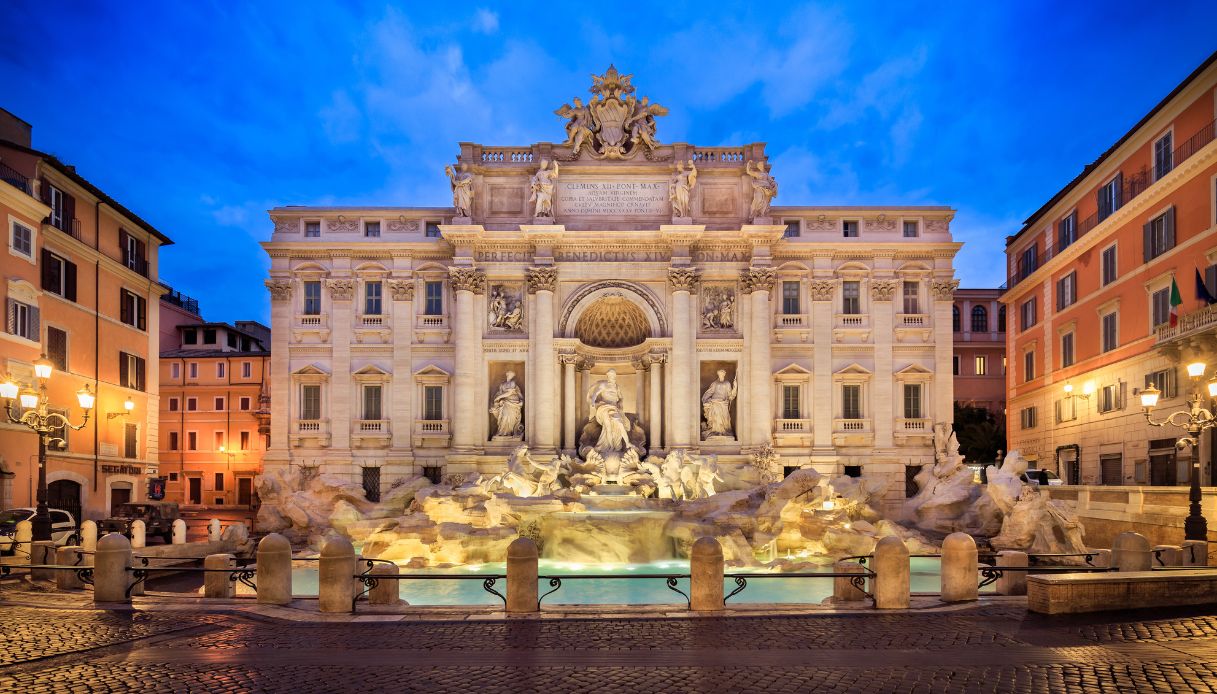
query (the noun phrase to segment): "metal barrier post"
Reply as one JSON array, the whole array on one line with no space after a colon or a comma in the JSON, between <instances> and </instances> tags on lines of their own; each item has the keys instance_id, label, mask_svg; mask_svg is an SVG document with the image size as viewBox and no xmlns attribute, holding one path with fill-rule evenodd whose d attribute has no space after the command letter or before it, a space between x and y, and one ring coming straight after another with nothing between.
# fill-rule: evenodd
<instances>
[{"instance_id":1,"label":"metal barrier post","mask_svg":"<svg viewBox=\"0 0 1217 694\"><path fill-rule=\"evenodd\" d=\"M54 572L57 590L65 590L82 589L84 584L80 579L76 571L61 570ZM76 565L77 559L82 557L78 552L80 548L75 546L66 546L58 549L55 564L63 566L71 566Z\"/></svg>"},{"instance_id":2,"label":"metal barrier post","mask_svg":"<svg viewBox=\"0 0 1217 694\"><path fill-rule=\"evenodd\" d=\"M1188 540L1183 543L1182 549L1183 551L1183 562L1185 565L1198 566L1208 566L1208 550L1206 541Z\"/></svg>"},{"instance_id":3,"label":"metal barrier post","mask_svg":"<svg viewBox=\"0 0 1217 694\"><path fill-rule=\"evenodd\" d=\"M208 524L208 542L219 542L221 539L221 524L218 519L212 518Z\"/></svg>"},{"instance_id":4,"label":"metal barrier post","mask_svg":"<svg viewBox=\"0 0 1217 694\"><path fill-rule=\"evenodd\" d=\"M15 527L14 542L13 548L15 553L15 557L20 561L28 561L32 559L33 530L32 523L27 520L18 522Z\"/></svg>"},{"instance_id":5,"label":"metal barrier post","mask_svg":"<svg viewBox=\"0 0 1217 694\"><path fill-rule=\"evenodd\" d=\"M87 520L81 523L80 533L81 539L81 548L89 552L93 552L97 549L98 537L98 527L96 522L91 520Z\"/></svg>"},{"instance_id":6,"label":"metal barrier post","mask_svg":"<svg viewBox=\"0 0 1217 694\"><path fill-rule=\"evenodd\" d=\"M175 520L172 525L172 544L186 544L187 530L186 522L180 518Z\"/></svg>"},{"instance_id":7,"label":"metal barrier post","mask_svg":"<svg viewBox=\"0 0 1217 694\"><path fill-rule=\"evenodd\" d=\"M847 577L835 577L833 581L833 602L845 602L864 601L867 597L863 591L852 583L851 579ZM865 573L865 569L859 562L843 561L834 562L833 573L850 573L861 574Z\"/></svg>"},{"instance_id":8,"label":"metal barrier post","mask_svg":"<svg viewBox=\"0 0 1217 694\"><path fill-rule=\"evenodd\" d=\"M54 541L37 541L32 543L29 564L34 565L55 565L56 549ZM30 576L31 580L46 581L53 581L57 572L50 569L30 569Z\"/></svg>"},{"instance_id":9,"label":"metal barrier post","mask_svg":"<svg viewBox=\"0 0 1217 694\"><path fill-rule=\"evenodd\" d=\"M368 597L369 604L378 605L394 605L400 602L399 580L379 580L376 585L369 590ZM394 564L377 563L368 573L373 576L397 576L400 572L398 566Z\"/></svg>"},{"instance_id":10,"label":"metal barrier post","mask_svg":"<svg viewBox=\"0 0 1217 694\"><path fill-rule=\"evenodd\" d=\"M146 524L143 520L137 519L132 522L130 527L131 537L130 542L133 549L146 547Z\"/></svg>"}]
</instances>

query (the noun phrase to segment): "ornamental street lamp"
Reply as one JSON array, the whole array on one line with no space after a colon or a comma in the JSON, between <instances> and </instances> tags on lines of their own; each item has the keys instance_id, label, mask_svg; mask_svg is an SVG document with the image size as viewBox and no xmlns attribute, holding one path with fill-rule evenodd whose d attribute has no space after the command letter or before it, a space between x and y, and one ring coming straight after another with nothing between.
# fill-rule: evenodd
<instances>
[{"instance_id":1,"label":"ornamental street lamp","mask_svg":"<svg viewBox=\"0 0 1217 694\"><path fill-rule=\"evenodd\" d=\"M9 421L16 424L23 424L38 435L38 459L39 463L36 512L32 520L32 540L37 541L48 541L52 539L51 529L52 525L47 506L46 453L48 444L65 442L57 433L66 429L79 430L84 428L96 398L86 383L77 394L78 403L84 412L83 419L79 425L72 425L66 415L50 411L47 390L47 382L52 374L53 366L44 354L34 364L35 375L38 380L38 392L28 389L23 390L10 380L0 385L0 397L5 401L5 413ZM15 414L14 409L14 399L19 400L20 408L25 411Z\"/></svg>"},{"instance_id":2,"label":"ornamental street lamp","mask_svg":"<svg viewBox=\"0 0 1217 694\"><path fill-rule=\"evenodd\" d=\"M1155 422L1151 417L1152 410L1156 405L1162 393L1152 383L1142 391L1140 398L1146 419L1153 426L1162 427L1168 425L1185 429L1188 436L1181 437L1175 446L1179 449L1191 445L1192 455L1189 501L1189 514L1185 521L1185 540L1207 541L1207 524L1201 510L1202 496L1200 486L1199 461L1199 447L1200 435L1206 430L1217 426L1217 419L1211 411L1203 406L1203 397L1199 384L1207 368L1203 362L1195 362L1187 365L1187 372L1193 383L1193 391L1189 401L1189 409L1172 412L1163 421ZM1217 375L1207 383L1207 390L1210 398L1217 397Z\"/></svg>"}]
</instances>

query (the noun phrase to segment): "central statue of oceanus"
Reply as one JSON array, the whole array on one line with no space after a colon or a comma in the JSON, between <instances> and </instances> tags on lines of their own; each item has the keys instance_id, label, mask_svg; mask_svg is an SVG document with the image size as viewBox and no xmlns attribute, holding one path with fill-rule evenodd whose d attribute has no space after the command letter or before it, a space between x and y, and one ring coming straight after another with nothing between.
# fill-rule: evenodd
<instances>
[{"instance_id":1,"label":"central statue of oceanus","mask_svg":"<svg viewBox=\"0 0 1217 694\"><path fill-rule=\"evenodd\" d=\"M594 383L587 391L588 419L579 441L579 454L589 462L596 463L607 480L614 482L619 481L622 476L638 469L639 460L645 455L645 433L635 417L624 412L624 398L615 370L609 369L604 378Z\"/></svg>"}]
</instances>

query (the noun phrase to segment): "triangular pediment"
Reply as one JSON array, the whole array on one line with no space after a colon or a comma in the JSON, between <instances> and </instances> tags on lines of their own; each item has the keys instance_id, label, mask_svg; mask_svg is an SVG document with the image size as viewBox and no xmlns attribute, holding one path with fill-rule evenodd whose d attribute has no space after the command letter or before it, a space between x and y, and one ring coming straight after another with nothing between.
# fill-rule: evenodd
<instances>
[{"instance_id":1,"label":"triangular pediment","mask_svg":"<svg viewBox=\"0 0 1217 694\"><path fill-rule=\"evenodd\" d=\"M811 371L796 363L792 363L774 373L776 375L812 375Z\"/></svg>"},{"instance_id":2,"label":"triangular pediment","mask_svg":"<svg viewBox=\"0 0 1217 694\"><path fill-rule=\"evenodd\" d=\"M300 368L292 372L293 375L322 375L326 376L330 375L330 372L320 365L313 363Z\"/></svg>"},{"instance_id":3,"label":"triangular pediment","mask_svg":"<svg viewBox=\"0 0 1217 694\"><path fill-rule=\"evenodd\" d=\"M451 377L450 373L433 364L430 364L423 367L414 373L415 376L436 376Z\"/></svg>"},{"instance_id":4,"label":"triangular pediment","mask_svg":"<svg viewBox=\"0 0 1217 694\"><path fill-rule=\"evenodd\" d=\"M899 377L903 376L908 377L932 376L932 371L918 364L912 364L895 373L895 376Z\"/></svg>"},{"instance_id":5,"label":"triangular pediment","mask_svg":"<svg viewBox=\"0 0 1217 694\"><path fill-rule=\"evenodd\" d=\"M872 375L872 371L869 370L857 363L853 363L837 371L834 375L841 376L868 376Z\"/></svg>"},{"instance_id":6,"label":"triangular pediment","mask_svg":"<svg viewBox=\"0 0 1217 694\"><path fill-rule=\"evenodd\" d=\"M391 375L390 373L373 364L365 366L354 373L354 375L371 376L387 376Z\"/></svg>"}]
</instances>

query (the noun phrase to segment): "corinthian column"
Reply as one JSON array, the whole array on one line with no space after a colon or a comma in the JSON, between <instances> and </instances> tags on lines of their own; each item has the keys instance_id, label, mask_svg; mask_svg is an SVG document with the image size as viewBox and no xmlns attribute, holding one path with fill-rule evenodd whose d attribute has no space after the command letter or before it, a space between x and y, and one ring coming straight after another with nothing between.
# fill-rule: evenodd
<instances>
[{"instance_id":1,"label":"corinthian column","mask_svg":"<svg viewBox=\"0 0 1217 694\"><path fill-rule=\"evenodd\" d=\"M674 267L669 269L669 278L673 293L672 340L672 420L669 430L669 443L671 448L687 448L691 446L693 425L691 403L699 401L698 394L694 391L691 381L691 363L694 357L693 335L690 329L690 297L698 282L698 269L689 267Z\"/></svg>"},{"instance_id":2,"label":"corinthian column","mask_svg":"<svg viewBox=\"0 0 1217 694\"><path fill-rule=\"evenodd\" d=\"M576 422L576 404L575 367L579 357L575 354L570 353L559 356L563 369L564 376L563 383L563 451L574 451L577 447L575 426Z\"/></svg>"},{"instance_id":3,"label":"corinthian column","mask_svg":"<svg viewBox=\"0 0 1217 694\"><path fill-rule=\"evenodd\" d=\"M661 398L662 366L665 356L661 353L650 353L649 358L649 370L650 374L649 393L649 405L648 412L650 441L649 449L654 452L662 449L661 439L662 405Z\"/></svg>"},{"instance_id":4,"label":"corinthian column","mask_svg":"<svg viewBox=\"0 0 1217 694\"><path fill-rule=\"evenodd\" d=\"M296 400L292 397L289 354L293 315L291 299L293 283L290 279L272 279L265 282L271 296L272 319L271 348L271 370L275 377L270 379L271 414L270 423L270 444L264 460L264 470L269 473L275 464L286 464L288 459L288 432L292 417L291 406Z\"/></svg>"},{"instance_id":5,"label":"corinthian column","mask_svg":"<svg viewBox=\"0 0 1217 694\"><path fill-rule=\"evenodd\" d=\"M955 291L959 285L959 280L941 279L933 279L930 288L933 299L933 322L935 353L935 365L933 377L933 406L928 416L934 421L951 421L953 416L953 405L954 399L952 369L953 347L952 320L952 309Z\"/></svg>"},{"instance_id":6,"label":"corinthian column","mask_svg":"<svg viewBox=\"0 0 1217 694\"><path fill-rule=\"evenodd\" d=\"M748 335L750 354L749 375L751 399L750 407L751 419L751 436L747 439L754 447L772 443L773 411L770 314L769 301L771 290L775 282L775 269L768 267L752 267L741 272L742 292L750 296L750 324Z\"/></svg>"},{"instance_id":7,"label":"corinthian column","mask_svg":"<svg viewBox=\"0 0 1217 694\"><path fill-rule=\"evenodd\" d=\"M454 448L466 452L479 448L481 443L479 433L478 418L485 408L479 406L477 394L477 371L481 353L481 321L474 315L474 296L485 292L485 277L482 271L467 267L449 267L450 278L456 294L454 404L452 412L452 439Z\"/></svg>"},{"instance_id":8,"label":"corinthian column","mask_svg":"<svg viewBox=\"0 0 1217 694\"><path fill-rule=\"evenodd\" d=\"M557 268L550 266L530 267L527 273L529 293L535 294L535 334L531 336L536 387L530 399L535 405L535 432L530 442L543 453L551 453L557 448L555 403L559 401L555 386L557 363L557 357L554 346L554 324L553 299L557 281Z\"/></svg>"}]
</instances>

